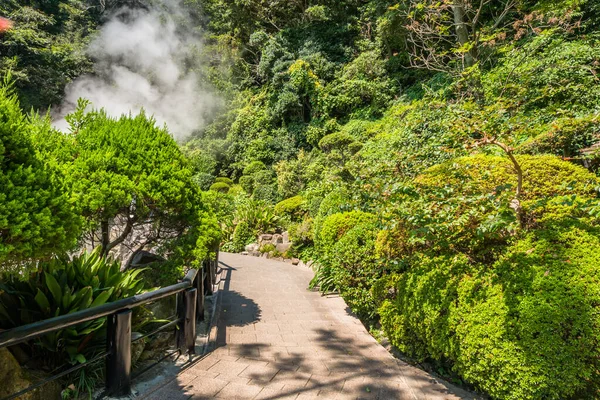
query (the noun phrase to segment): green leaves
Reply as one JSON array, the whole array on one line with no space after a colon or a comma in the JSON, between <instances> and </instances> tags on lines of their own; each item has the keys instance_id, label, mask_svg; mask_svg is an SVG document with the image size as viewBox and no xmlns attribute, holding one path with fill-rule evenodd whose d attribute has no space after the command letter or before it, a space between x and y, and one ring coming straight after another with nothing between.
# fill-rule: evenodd
<instances>
[{"instance_id":1,"label":"green leaves","mask_svg":"<svg viewBox=\"0 0 600 400\"><path fill-rule=\"evenodd\" d=\"M133 296L144 291L144 282L139 276L143 270L138 269L121 272L120 263L100 257L100 250L96 250L71 258L64 256L45 261L39 262L33 272L27 276L28 280L24 281L13 275L3 275L0 287L0 329L7 329L105 304L120 299ZM94 321L87 322L53 334L44 336L34 341L36 348L44 357L48 357L59 366L67 352L70 362L83 362L105 339L104 327L106 322L105 317ZM134 324L144 323L135 314Z\"/></svg>"},{"instance_id":2,"label":"green leaves","mask_svg":"<svg viewBox=\"0 0 600 400\"><path fill-rule=\"evenodd\" d=\"M11 88L5 84L0 86L0 186L2 190L0 197L0 260L1 268L19 267L21 260L46 257L54 252L69 249L74 245L75 239L79 234L79 225L80 221L62 188L62 176L60 171L36 153L31 136L44 134L52 129L49 120L39 120L34 116L27 118L21 111Z\"/></svg>"}]
</instances>

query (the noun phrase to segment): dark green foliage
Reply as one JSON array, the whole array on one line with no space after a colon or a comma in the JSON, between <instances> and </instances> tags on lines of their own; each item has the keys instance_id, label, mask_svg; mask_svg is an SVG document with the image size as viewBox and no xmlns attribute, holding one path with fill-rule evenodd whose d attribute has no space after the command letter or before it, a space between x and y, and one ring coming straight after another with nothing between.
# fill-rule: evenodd
<instances>
[{"instance_id":1,"label":"dark green foliage","mask_svg":"<svg viewBox=\"0 0 600 400\"><path fill-rule=\"evenodd\" d=\"M244 176L240 177L239 182L240 186L244 189L245 192L250 194L253 193L254 189L254 178L251 176Z\"/></svg>"},{"instance_id":2,"label":"dark green foliage","mask_svg":"<svg viewBox=\"0 0 600 400\"><path fill-rule=\"evenodd\" d=\"M79 234L81 222L69 198L63 191L63 175L55 166L36 153L31 137L49 134L52 130L48 120L37 120L36 117L26 118L20 110L18 101L7 86L0 86L0 185L2 189L0 193L0 265L4 268L19 264L24 259L49 257L52 253L71 249L75 244L75 240Z\"/></svg>"},{"instance_id":3,"label":"dark green foliage","mask_svg":"<svg viewBox=\"0 0 600 400\"><path fill-rule=\"evenodd\" d=\"M15 275L4 275L0 284L0 328L8 329L81 310L139 294L144 290L144 282L140 275L143 270L129 270L122 272L120 263L101 258L101 248L97 249L91 253L69 259L67 256L55 257L31 267L25 281ZM52 368L60 367L65 361L72 364L83 363L88 358L103 350L106 336L106 318L102 318L81 324L71 328L45 335L35 340L25 351L31 351L33 357L39 357ZM139 330L148 317L144 310L139 310L134 314L133 329Z\"/></svg>"},{"instance_id":4,"label":"dark green foliage","mask_svg":"<svg viewBox=\"0 0 600 400\"><path fill-rule=\"evenodd\" d=\"M255 174L266 169L266 167L264 163L260 161L254 161L249 164L249 165L245 167L243 171L244 175L246 175L250 176Z\"/></svg>"},{"instance_id":5,"label":"dark green foliage","mask_svg":"<svg viewBox=\"0 0 600 400\"><path fill-rule=\"evenodd\" d=\"M16 0L4 0L0 5L0 15L11 19L14 23L14 28L7 32L0 34L0 76L4 76L8 71L12 73L20 100L24 108L46 109L51 106L61 104L65 86L82 74L91 72L92 64L85 54L85 48L91 35L95 30L98 14L86 1L76 0L38 1L20 2Z\"/></svg>"}]
</instances>

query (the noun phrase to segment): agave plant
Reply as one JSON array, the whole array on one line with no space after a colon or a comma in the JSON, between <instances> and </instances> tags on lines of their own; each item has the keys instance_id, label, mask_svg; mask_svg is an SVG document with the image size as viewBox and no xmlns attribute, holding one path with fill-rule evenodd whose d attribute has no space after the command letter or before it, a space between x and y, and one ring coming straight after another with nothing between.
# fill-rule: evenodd
<instances>
[{"instance_id":1,"label":"agave plant","mask_svg":"<svg viewBox=\"0 0 600 400\"><path fill-rule=\"evenodd\" d=\"M144 282L139 276L142 269L121 271L119 262L101 257L101 252L99 248L92 252L71 258L67 256L56 257L48 261L40 262L32 273L25 280L13 275L4 276L0 284L0 328L7 329L74 312L138 294L144 290ZM30 344L31 353L35 356L41 356L49 367L59 366L66 361L73 363L85 362L86 358L100 349L105 338L105 330L106 318L101 318L45 335ZM147 312L143 310L134 315L134 325L138 326L145 323L148 318Z\"/></svg>"}]
</instances>

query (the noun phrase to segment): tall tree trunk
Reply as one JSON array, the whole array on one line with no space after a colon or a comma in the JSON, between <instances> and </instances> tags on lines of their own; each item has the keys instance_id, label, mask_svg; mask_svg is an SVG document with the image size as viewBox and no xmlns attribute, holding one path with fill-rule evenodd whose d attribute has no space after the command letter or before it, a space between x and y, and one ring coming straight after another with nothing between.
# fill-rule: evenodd
<instances>
[{"instance_id":1,"label":"tall tree trunk","mask_svg":"<svg viewBox=\"0 0 600 400\"><path fill-rule=\"evenodd\" d=\"M465 21L465 16L466 16L464 4L458 0L451 6L453 11L454 19L454 23L459 44L462 46L470 42L469 33L467 25ZM464 66L468 68L474 65L475 61L472 50L468 51L470 52L465 53L464 60Z\"/></svg>"}]
</instances>

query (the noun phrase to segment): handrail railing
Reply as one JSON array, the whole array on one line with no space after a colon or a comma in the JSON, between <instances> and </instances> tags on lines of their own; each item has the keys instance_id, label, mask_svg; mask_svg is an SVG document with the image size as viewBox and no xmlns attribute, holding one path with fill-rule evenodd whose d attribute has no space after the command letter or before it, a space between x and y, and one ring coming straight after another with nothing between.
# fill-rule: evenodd
<instances>
[{"instance_id":1,"label":"handrail railing","mask_svg":"<svg viewBox=\"0 0 600 400\"><path fill-rule=\"evenodd\" d=\"M22 326L0 332L0 348L11 346L82 323L107 316L107 351L89 361L71 368L0 400L13 399L68 374L106 357L106 395L121 396L131 394L131 317L133 308L173 295L177 295L177 318L145 336L149 336L163 330L168 326L177 325L177 348L180 354L186 352L191 357L195 352L196 320L204 320L204 295L211 295L216 278L216 269L217 259L204 261L200 275L196 269L190 270L181 282L170 286L95 307Z\"/></svg>"}]
</instances>

